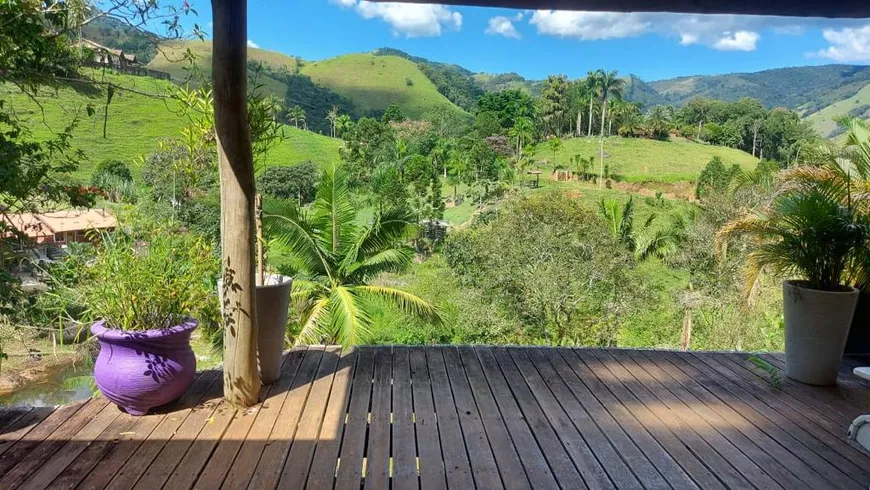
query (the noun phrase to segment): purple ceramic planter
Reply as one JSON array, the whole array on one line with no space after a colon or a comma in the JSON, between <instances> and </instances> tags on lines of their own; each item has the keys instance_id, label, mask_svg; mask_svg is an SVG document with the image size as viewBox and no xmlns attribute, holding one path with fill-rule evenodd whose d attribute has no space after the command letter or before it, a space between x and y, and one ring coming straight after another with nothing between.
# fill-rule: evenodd
<instances>
[{"instance_id":1,"label":"purple ceramic planter","mask_svg":"<svg viewBox=\"0 0 870 490\"><path fill-rule=\"evenodd\" d=\"M180 325L165 329L141 331L126 331L106 328L102 320L91 326L91 331L100 343L100 351L94 366L94 375L96 383L103 395L131 415L145 415L152 408L166 404L179 398L192 384L196 370L196 357L190 345L191 332L199 325L192 319Z\"/></svg>"}]
</instances>

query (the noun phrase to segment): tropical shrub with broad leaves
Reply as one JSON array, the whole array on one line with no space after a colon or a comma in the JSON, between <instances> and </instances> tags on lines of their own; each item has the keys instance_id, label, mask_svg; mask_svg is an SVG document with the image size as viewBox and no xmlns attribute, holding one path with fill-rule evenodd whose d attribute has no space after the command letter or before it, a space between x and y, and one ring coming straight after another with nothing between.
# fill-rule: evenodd
<instances>
[{"instance_id":1,"label":"tropical shrub with broad leaves","mask_svg":"<svg viewBox=\"0 0 870 490\"><path fill-rule=\"evenodd\" d=\"M440 324L440 315L433 306L418 296L393 287L372 284L380 274L401 272L411 264L414 253L408 242L417 234L414 217L402 208L389 208L376 213L369 224L361 226L357 223L357 211L352 201L345 172L341 166L332 166L323 172L314 201L309 210L292 201L265 200L263 221L266 238L272 243L274 261L282 274L295 277L292 299L296 316L294 328L297 341L303 343L339 343L346 346L367 342L372 329L372 315L378 305L387 302L406 314Z\"/></svg>"},{"instance_id":2,"label":"tropical shrub with broad leaves","mask_svg":"<svg viewBox=\"0 0 870 490\"><path fill-rule=\"evenodd\" d=\"M721 249L732 237L744 235L754 238L748 258L747 290L751 289L764 269L778 276L802 280L808 288L830 291L840 290L845 285L867 286L868 279L868 247L870 243L870 148L870 131L866 124L856 119L845 119L840 122L848 128L845 146L825 145L815 150L815 165L798 166L782 172L778 191L769 205L727 223L718 233L717 244Z\"/></svg>"}]
</instances>

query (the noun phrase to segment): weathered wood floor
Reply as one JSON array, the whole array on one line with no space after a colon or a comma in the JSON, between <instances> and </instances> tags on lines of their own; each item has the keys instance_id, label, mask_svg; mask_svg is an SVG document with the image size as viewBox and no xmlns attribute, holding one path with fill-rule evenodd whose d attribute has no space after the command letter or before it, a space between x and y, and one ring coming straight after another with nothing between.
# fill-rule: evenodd
<instances>
[{"instance_id":1,"label":"weathered wood floor","mask_svg":"<svg viewBox=\"0 0 870 490\"><path fill-rule=\"evenodd\" d=\"M848 373L860 361L847 358L838 388L813 388L784 379L780 391L771 386L769 375L747 360L746 354L678 353L656 351L473 347L415 348L403 347L365 348L343 353L336 347L297 348L286 355L281 380L264 388L260 407L236 413L221 402L221 372L203 372L180 402L153 415L137 418L124 414L101 398L52 409L8 410L0 413L0 488L102 489L269 488L359 489L450 488L648 488L866 489L870 483L870 455L844 438L852 418L870 410L870 385ZM782 367L781 356L765 356L775 366Z\"/></svg>"}]
</instances>

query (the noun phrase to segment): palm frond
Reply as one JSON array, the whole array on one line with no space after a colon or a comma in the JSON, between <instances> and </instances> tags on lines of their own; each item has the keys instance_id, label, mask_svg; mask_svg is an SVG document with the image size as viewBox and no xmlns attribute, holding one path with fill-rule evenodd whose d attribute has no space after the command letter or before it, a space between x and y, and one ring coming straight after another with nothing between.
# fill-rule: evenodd
<instances>
[{"instance_id":1,"label":"palm frond","mask_svg":"<svg viewBox=\"0 0 870 490\"><path fill-rule=\"evenodd\" d=\"M329 313L330 321L329 328L331 339L345 346L357 345L367 338L371 331L371 306L362 299L357 288L350 288L343 286L339 286L332 289L329 299Z\"/></svg>"},{"instance_id":2,"label":"palm frond","mask_svg":"<svg viewBox=\"0 0 870 490\"><path fill-rule=\"evenodd\" d=\"M442 319L440 313L437 308L421 298L411 293L394 288L383 286L366 285L354 287L354 291L387 301L391 303L404 313L435 324L442 324Z\"/></svg>"},{"instance_id":3,"label":"palm frond","mask_svg":"<svg viewBox=\"0 0 870 490\"><path fill-rule=\"evenodd\" d=\"M321 233L312 222L308 213L293 202L267 199L263 204L264 210L263 223L264 233L269 239L282 246L288 259L297 270L311 276L320 275L333 276L333 268L329 257L325 250L321 247L319 237Z\"/></svg>"},{"instance_id":4,"label":"palm frond","mask_svg":"<svg viewBox=\"0 0 870 490\"><path fill-rule=\"evenodd\" d=\"M317 344L323 341L329 334L328 326L329 324L329 313L330 298L324 297L319 299L306 301L300 309L299 331L295 333L296 337L295 344Z\"/></svg>"},{"instance_id":5,"label":"palm frond","mask_svg":"<svg viewBox=\"0 0 870 490\"><path fill-rule=\"evenodd\" d=\"M399 273L407 269L413 260L414 252L410 247L398 247L384 250L360 262L353 262L347 269L343 271L347 278L346 282L349 284L359 284L364 283L382 273L386 272Z\"/></svg>"},{"instance_id":6,"label":"palm frond","mask_svg":"<svg viewBox=\"0 0 870 490\"><path fill-rule=\"evenodd\" d=\"M403 209L393 209L376 213L373 223L368 226L364 227L352 246L348 249L341 265L344 270L350 271L357 262L364 261L388 249L399 246L413 237L417 233L417 228L410 213Z\"/></svg>"},{"instance_id":7,"label":"palm frond","mask_svg":"<svg viewBox=\"0 0 870 490\"><path fill-rule=\"evenodd\" d=\"M340 164L333 164L323 173L312 208L314 216L312 222L316 229L321 230L320 238L322 246L334 256L340 255L349 246L356 229L355 223L356 211L350 197L346 174Z\"/></svg>"}]
</instances>

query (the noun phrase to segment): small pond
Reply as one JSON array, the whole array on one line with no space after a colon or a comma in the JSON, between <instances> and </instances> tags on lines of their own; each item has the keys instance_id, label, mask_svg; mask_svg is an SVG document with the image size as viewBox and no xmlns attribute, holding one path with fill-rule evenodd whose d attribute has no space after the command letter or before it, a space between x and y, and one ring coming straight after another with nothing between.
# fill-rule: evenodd
<instances>
[{"instance_id":1,"label":"small pond","mask_svg":"<svg viewBox=\"0 0 870 490\"><path fill-rule=\"evenodd\" d=\"M93 395L94 387L91 366L79 365L75 367L69 367L59 370L40 382L29 384L8 395L0 396L0 407L19 407L23 406L42 407L55 406L89 398Z\"/></svg>"}]
</instances>

